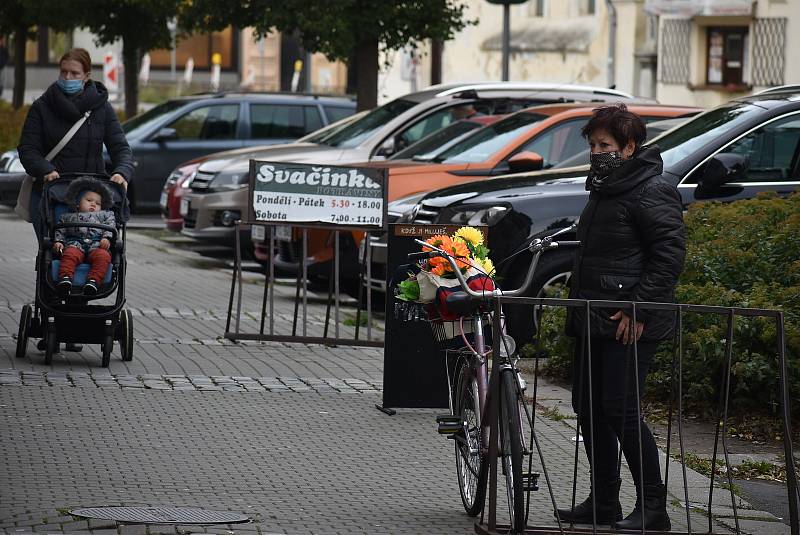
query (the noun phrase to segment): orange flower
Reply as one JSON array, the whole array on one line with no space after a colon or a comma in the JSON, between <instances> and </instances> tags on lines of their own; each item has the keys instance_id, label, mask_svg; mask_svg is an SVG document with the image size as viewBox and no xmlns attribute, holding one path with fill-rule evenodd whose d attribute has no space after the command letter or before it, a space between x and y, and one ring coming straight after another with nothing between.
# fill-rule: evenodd
<instances>
[{"instance_id":1,"label":"orange flower","mask_svg":"<svg viewBox=\"0 0 800 535\"><path fill-rule=\"evenodd\" d=\"M445 250L449 252L449 249L452 245L452 240L449 236L445 235L436 235L426 240L426 244L427 243L437 248ZM430 251L431 249L423 247L423 251Z\"/></svg>"},{"instance_id":2,"label":"orange flower","mask_svg":"<svg viewBox=\"0 0 800 535\"><path fill-rule=\"evenodd\" d=\"M447 273L448 269L446 268L450 268L449 271L452 271L451 265L447 264L445 265L438 265L434 267L430 270L430 272L437 276L443 276Z\"/></svg>"}]
</instances>

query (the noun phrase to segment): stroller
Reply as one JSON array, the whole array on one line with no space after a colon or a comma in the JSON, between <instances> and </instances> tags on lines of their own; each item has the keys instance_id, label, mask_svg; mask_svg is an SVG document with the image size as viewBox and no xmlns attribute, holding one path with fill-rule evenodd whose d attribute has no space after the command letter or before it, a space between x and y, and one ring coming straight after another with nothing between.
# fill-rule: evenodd
<instances>
[{"instance_id":1,"label":"stroller","mask_svg":"<svg viewBox=\"0 0 800 535\"><path fill-rule=\"evenodd\" d=\"M107 176L88 173L64 175L59 179L45 184L40 207L43 221L42 238L36 260L37 279L34 305L25 304L21 313L16 351L16 358L25 358L29 338L42 338L37 347L45 351L45 364L51 364L54 354L58 352L60 343L87 344L100 344L102 352L102 367L108 367L115 340L119 343L122 361L131 361L133 356L133 324L130 310L124 309L126 260L125 255L125 223L129 218L128 201L123 187L107 180ZM83 295L83 289L90 266L85 263L79 264L75 272L72 289L65 295L57 290L60 259L53 251L55 231L68 226L101 228L112 233L110 252L112 260L103 280L98 282L98 292L93 295ZM70 202L66 197L68 187L73 180L86 176L104 180L112 195L112 210L115 216L116 227L86 223L58 224L59 217L69 209ZM91 304L89 302L111 297L116 292L113 304Z\"/></svg>"}]
</instances>

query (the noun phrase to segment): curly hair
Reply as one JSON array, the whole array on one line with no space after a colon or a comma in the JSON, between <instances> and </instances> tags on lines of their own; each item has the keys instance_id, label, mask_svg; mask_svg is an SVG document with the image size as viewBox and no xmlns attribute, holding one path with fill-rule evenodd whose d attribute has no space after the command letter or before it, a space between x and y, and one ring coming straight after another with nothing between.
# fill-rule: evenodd
<instances>
[{"instance_id":1,"label":"curly hair","mask_svg":"<svg viewBox=\"0 0 800 535\"><path fill-rule=\"evenodd\" d=\"M646 129L645 124L641 117L627 109L626 105L621 103L595 108L592 116L581 131L582 136L587 139L596 130L605 130L613 137L620 147L625 147L630 141L634 142L637 150L646 139Z\"/></svg>"},{"instance_id":2,"label":"curly hair","mask_svg":"<svg viewBox=\"0 0 800 535\"><path fill-rule=\"evenodd\" d=\"M71 202L72 206L77 206L85 193L91 191L100 195L101 199L101 208L105 210L110 208L113 203L113 197L109 188L101 181L93 177L81 177L72 181L68 187L65 195L65 199Z\"/></svg>"}]
</instances>

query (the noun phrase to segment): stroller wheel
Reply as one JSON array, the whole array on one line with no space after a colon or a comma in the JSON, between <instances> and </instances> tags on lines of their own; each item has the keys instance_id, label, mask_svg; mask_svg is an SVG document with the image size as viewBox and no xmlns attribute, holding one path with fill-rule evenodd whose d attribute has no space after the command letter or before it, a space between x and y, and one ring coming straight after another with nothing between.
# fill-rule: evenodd
<instances>
[{"instance_id":1,"label":"stroller wheel","mask_svg":"<svg viewBox=\"0 0 800 535\"><path fill-rule=\"evenodd\" d=\"M22 307L19 325L16 350L16 358L23 358L26 356L32 312L32 308L28 303Z\"/></svg>"},{"instance_id":2,"label":"stroller wheel","mask_svg":"<svg viewBox=\"0 0 800 535\"><path fill-rule=\"evenodd\" d=\"M118 328L120 349L122 360L127 362L132 360L133 356L133 322L130 310L126 309L121 312Z\"/></svg>"},{"instance_id":3,"label":"stroller wheel","mask_svg":"<svg viewBox=\"0 0 800 535\"><path fill-rule=\"evenodd\" d=\"M108 367L110 363L110 356L113 349L113 337L109 335L105 339L102 345L102 356L101 367Z\"/></svg>"}]
</instances>

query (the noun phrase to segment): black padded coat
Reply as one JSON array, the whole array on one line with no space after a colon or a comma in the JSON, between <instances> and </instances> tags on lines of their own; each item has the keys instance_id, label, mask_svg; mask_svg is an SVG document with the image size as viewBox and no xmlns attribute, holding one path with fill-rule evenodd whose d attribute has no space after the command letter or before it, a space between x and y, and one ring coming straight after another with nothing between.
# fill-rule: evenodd
<instances>
[{"instance_id":1,"label":"black padded coat","mask_svg":"<svg viewBox=\"0 0 800 535\"><path fill-rule=\"evenodd\" d=\"M662 177L663 165L658 147L654 146L644 149L609 175L600 186L593 185L591 174L587 181L587 188L591 193L578 225L577 234L582 246L576 255L570 282L570 298L651 302L674 302L674 290L683 267L685 252L685 233L682 202L676 187ZM674 327L674 312L637 309L637 320L645 322L641 341L659 341L671 337ZM596 308L591 311L591 336L614 340L619 321L609 319L618 309ZM567 334L582 337L586 332L585 310L568 309Z\"/></svg>"},{"instance_id":2,"label":"black padded coat","mask_svg":"<svg viewBox=\"0 0 800 535\"><path fill-rule=\"evenodd\" d=\"M18 151L22 163L27 173L36 179L35 187L41 190L41 178L55 169L59 174L70 173L106 173L106 168L103 157L103 144L107 147L112 163L111 174L120 173L129 183L133 175L133 156L118 119L108 100L107 90L101 83L89 80L80 95L69 97L63 93L56 84L52 84L31 106L22 130ZM91 114L67 145L49 163L44 156L52 149L87 110L92 110Z\"/></svg>"}]
</instances>

